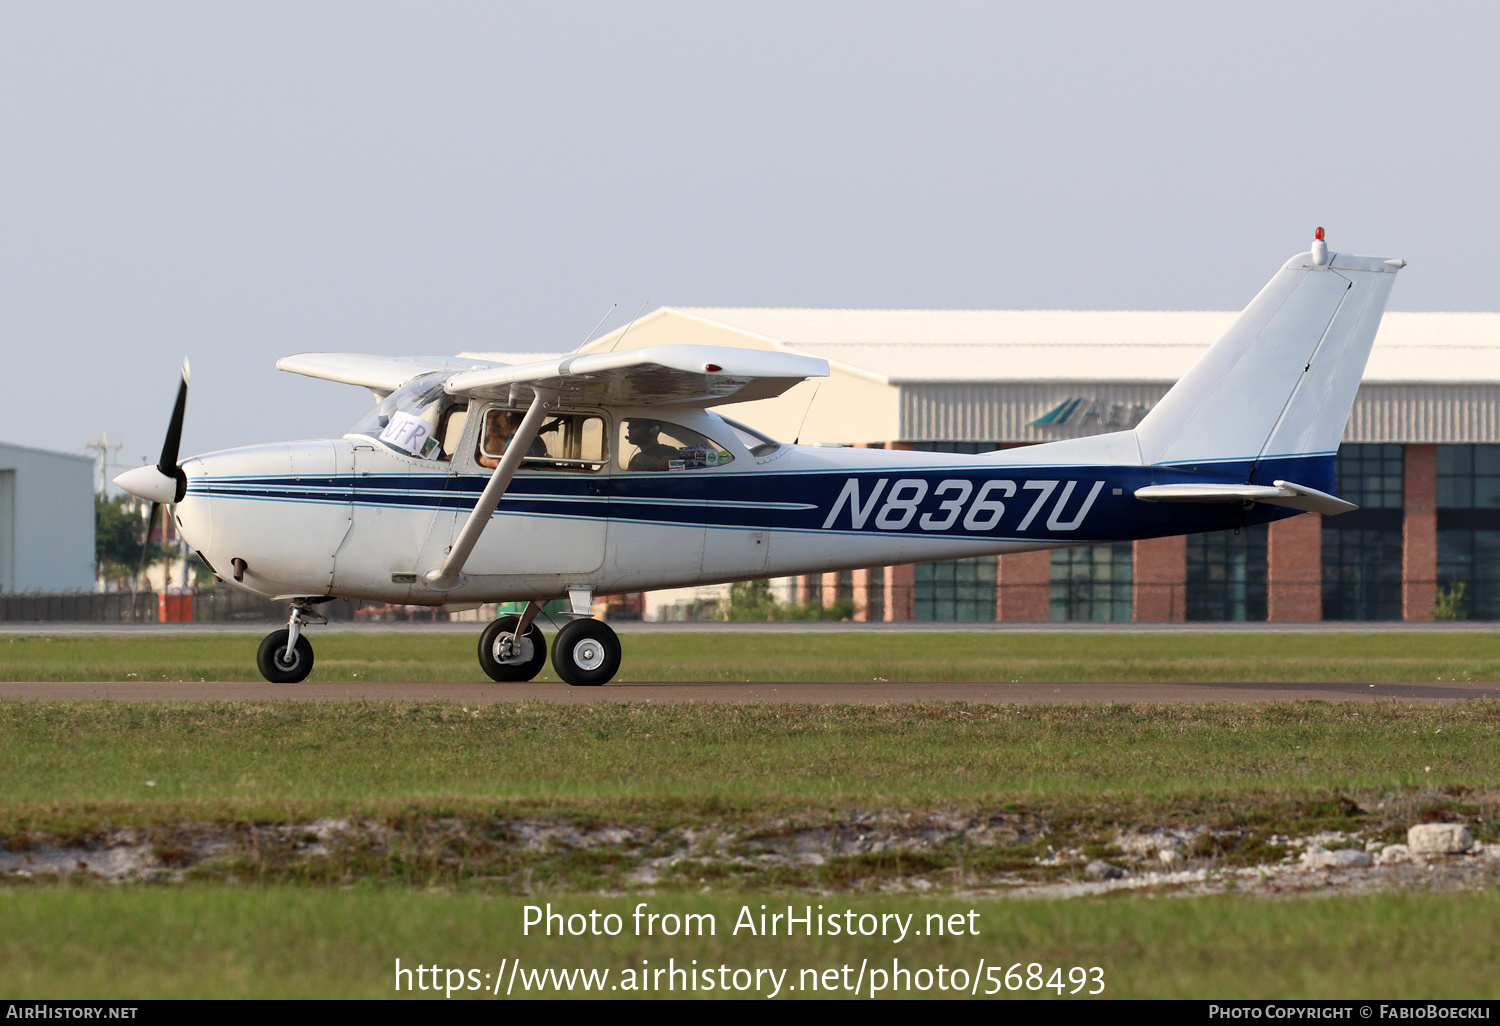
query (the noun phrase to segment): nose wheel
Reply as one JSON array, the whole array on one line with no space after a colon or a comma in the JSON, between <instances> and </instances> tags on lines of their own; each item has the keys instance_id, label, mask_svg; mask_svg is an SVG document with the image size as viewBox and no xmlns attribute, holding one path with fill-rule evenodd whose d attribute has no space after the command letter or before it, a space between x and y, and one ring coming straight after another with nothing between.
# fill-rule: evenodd
<instances>
[{"instance_id":1,"label":"nose wheel","mask_svg":"<svg viewBox=\"0 0 1500 1026\"><path fill-rule=\"evenodd\" d=\"M303 624L308 621L326 623L326 618L299 602L292 605L287 628L275 631L264 638L257 651L257 666L263 677L270 683L299 683L307 678L313 668L314 656L311 644L302 633Z\"/></svg>"},{"instance_id":2,"label":"nose wheel","mask_svg":"<svg viewBox=\"0 0 1500 1026\"><path fill-rule=\"evenodd\" d=\"M557 675L572 686L595 686L607 683L617 673L621 659L621 648L617 635L605 622L589 619L568 621L558 632L553 641L552 662Z\"/></svg>"},{"instance_id":3,"label":"nose wheel","mask_svg":"<svg viewBox=\"0 0 1500 1026\"><path fill-rule=\"evenodd\" d=\"M257 655L257 666L263 677L271 683L299 683L306 679L313 667L314 657L312 646L305 636L300 636L289 645L290 630L280 629L266 636L259 648Z\"/></svg>"}]
</instances>

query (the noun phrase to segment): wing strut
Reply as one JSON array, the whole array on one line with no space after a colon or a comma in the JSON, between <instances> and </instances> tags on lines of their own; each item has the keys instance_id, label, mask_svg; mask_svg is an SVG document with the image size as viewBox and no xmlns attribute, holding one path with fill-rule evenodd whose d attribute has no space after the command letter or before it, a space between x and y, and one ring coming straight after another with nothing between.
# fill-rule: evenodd
<instances>
[{"instance_id":1,"label":"wing strut","mask_svg":"<svg viewBox=\"0 0 1500 1026\"><path fill-rule=\"evenodd\" d=\"M453 589L463 584L462 569L533 442L538 436L545 414L556 407L557 394L551 390L535 388L536 395L514 434L510 437L504 453L471 513L454 542L442 566L429 571L423 576L430 586L441 589Z\"/></svg>"}]
</instances>

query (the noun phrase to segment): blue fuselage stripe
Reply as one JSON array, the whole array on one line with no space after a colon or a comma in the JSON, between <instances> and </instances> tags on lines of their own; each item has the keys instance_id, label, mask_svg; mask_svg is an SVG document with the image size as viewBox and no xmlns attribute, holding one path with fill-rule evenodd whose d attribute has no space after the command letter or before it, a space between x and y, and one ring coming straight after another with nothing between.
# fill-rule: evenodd
<instances>
[{"instance_id":1,"label":"blue fuselage stripe","mask_svg":"<svg viewBox=\"0 0 1500 1026\"><path fill-rule=\"evenodd\" d=\"M957 539L1062 542L1123 540L1229 529L1282 519L1297 512L1259 503L1247 511L1236 504L1156 504L1135 499L1134 491L1148 485L1187 483L1265 483L1281 478L1329 492L1334 491L1332 456L1320 455L1220 462L1194 466L956 466L782 473L690 472L648 475L536 474L516 477L496 512L504 514L759 530L894 534ZM190 479L188 494L207 498L431 510L470 510L488 477L447 475L222 477Z\"/></svg>"}]
</instances>

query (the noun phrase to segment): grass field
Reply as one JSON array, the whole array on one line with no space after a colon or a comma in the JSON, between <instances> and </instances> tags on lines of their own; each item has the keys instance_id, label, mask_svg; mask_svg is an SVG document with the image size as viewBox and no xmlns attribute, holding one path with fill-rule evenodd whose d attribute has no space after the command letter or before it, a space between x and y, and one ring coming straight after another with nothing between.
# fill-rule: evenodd
<instances>
[{"instance_id":1,"label":"grass field","mask_svg":"<svg viewBox=\"0 0 1500 1026\"><path fill-rule=\"evenodd\" d=\"M281 808L327 814L410 803L515 801L613 806L657 802L765 807L864 804L912 807L1043 798L1092 801L1108 796L1175 803L1187 798L1235 799L1253 794L1297 797L1341 790L1500 790L1500 702L1437 707L1385 703L1162 706L974 706L958 703L869 706L502 703L466 708L454 703L149 703L0 701L0 805L6 816L74 808L218 810Z\"/></svg>"},{"instance_id":2,"label":"grass field","mask_svg":"<svg viewBox=\"0 0 1500 1026\"><path fill-rule=\"evenodd\" d=\"M784 680L789 681L1111 681L1416 682L1500 679L1500 634L1061 634L711 634L706 633L625 635L620 681ZM240 635L124 637L18 636L0 638L0 680L191 680L228 681L258 679L254 664L256 638ZM316 655L314 681L482 681L475 653L478 637L448 634L320 634L312 632ZM556 680L549 666L538 680Z\"/></svg>"},{"instance_id":3,"label":"grass field","mask_svg":"<svg viewBox=\"0 0 1500 1026\"><path fill-rule=\"evenodd\" d=\"M23 849L41 834L86 845L133 828L167 865L189 865L191 879L455 887L491 892L622 890L637 886L642 868L665 858L659 886L681 891L709 884L807 893L900 886L914 874L945 890L978 881L1067 879L1079 865L1037 865L1054 847L1107 857L1120 830L1181 827L1210 832L1192 852L1203 867L1251 866L1285 857L1272 838L1330 830L1397 842L1411 823L1434 817L1464 819L1484 841L1494 840L1500 812L1500 702L1424 708L1396 703L984 708L956 703L874 706L496 704L468 709L454 703L119 703L114 702L0 702L0 841ZM870 821L917 820L899 850L828 847L830 837L863 834ZM1003 834L976 847L963 835L925 844L920 821L936 815L1001 825ZM594 831L594 838L528 843L519 822L540 821L564 834ZM314 824L330 820L353 824L310 859ZM792 835L811 837L830 857L810 866L793 855Z\"/></svg>"},{"instance_id":4,"label":"grass field","mask_svg":"<svg viewBox=\"0 0 1500 1026\"><path fill-rule=\"evenodd\" d=\"M1136 898L1081 902L863 897L792 899L799 911L810 902L832 912L911 914L917 930L931 913L961 913L979 936L885 938L755 937L731 932L743 905L786 907L761 895L551 898L555 912L621 914L623 930L617 938L522 936L523 906L549 899L493 898L387 889L342 891L188 886L171 890L74 888L0 891L0 992L9 998L395 997L395 963L476 971L484 988L517 957L522 961L513 997L555 995L556 987L527 992L527 976L536 969L609 969L604 997L632 996L607 989L628 968L687 966L786 970L780 997L852 996L845 992L810 991L802 970L848 969L851 984L863 960L872 968L964 969L972 982L981 959L1003 972L1018 962L1064 969L1058 980L1069 991L1068 968L1101 968L1107 998L1500 998L1500 941L1492 925L1500 911L1500 894L1382 895L1257 903L1229 897L1193 900ZM643 899L651 911L714 914L715 935L690 938L633 937L631 910ZM1049 989L999 994L1053 1001L1087 1001L1095 977L1088 973L1080 995L1061 997ZM934 989L921 993L882 993L880 997L956 997ZM444 1001L443 991L399 995ZM738 996L769 997L770 979L762 976L763 990ZM491 996L464 990L453 998Z\"/></svg>"}]
</instances>

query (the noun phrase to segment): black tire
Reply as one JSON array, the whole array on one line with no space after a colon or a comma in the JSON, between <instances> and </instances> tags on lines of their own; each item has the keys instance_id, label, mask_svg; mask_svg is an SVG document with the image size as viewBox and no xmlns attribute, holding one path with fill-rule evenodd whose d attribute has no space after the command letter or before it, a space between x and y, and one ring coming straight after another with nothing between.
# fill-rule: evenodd
<instances>
[{"instance_id":1,"label":"black tire","mask_svg":"<svg viewBox=\"0 0 1500 1026\"><path fill-rule=\"evenodd\" d=\"M266 636L260 645L257 655L257 666L263 677L271 683L300 683L310 675L314 662L314 656L312 646L305 635L300 635L288 658L287 643L290 631L282 628Z\"/></svg>"},{"instance_id":2,"label":"black tire","mask_svg":"<svg viewBox=\"0 0 1500 1026\"><path fill-rule=\"evenodd\" d=\"M559 631L553 639L553 666L561 679L573 686L596 686L606 684L617 673L621 659L621 647L616 633L605 622L589 619L568 621Z\"/></svg>"},{"instance_id":3,"label":"black tire","mask_svg":"<svg viewBox=\"0 0 1500 1026\"><path fill-rule=\"evenodd\" d=\"M507 615L494 620L484 629L479 640L478 653L480 666L491 679L498 682L523 682L533 680L546 664L547 644L541 629L533 622L521 639L523 652L520 661L502 661L496 650L502 634L511 635L519 624L519 616ZM531 651L528 656L524 650L529 643Z\"/></svg>"}]
</instances>

